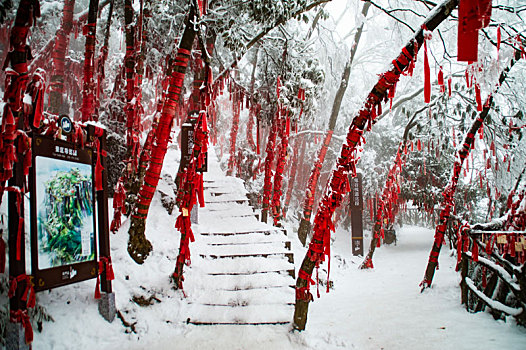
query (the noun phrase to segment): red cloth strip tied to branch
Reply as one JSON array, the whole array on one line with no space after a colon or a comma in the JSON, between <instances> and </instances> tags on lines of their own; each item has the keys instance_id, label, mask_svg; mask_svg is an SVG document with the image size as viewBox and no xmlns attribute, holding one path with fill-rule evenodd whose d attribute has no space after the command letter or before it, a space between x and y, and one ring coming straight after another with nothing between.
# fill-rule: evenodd
<instances>
[{"instance_id":1,"label":"red cloth strip tied to branch","mask_svg":"<svg viewBox=\"0 0 526 350\"><path fill-rule=\"evenodd\" d=\"M273 222L274 226L279 226L279 223L283 216L281 205L282 189L283 175L286 162L288 145L289 144L290 122L288 115L284 115L281 119L280 135L281 139L281 144L278 156L276 167L276 171L274 177L274 185L272 202L272 206ZM286 111L283 113L288 114L288 112Z\"/></svg>"},{"instance_id":2,"label":"red cloth strip tied to branch","mask_svg":"<svg viewBox=\"0 0 526 350\"><path fill-rule=\"evenodd\" d=\"M110 231L115 232L120 228L121 224L121 214L126 214L125 205L126 191L121 177L117 183L115 188L113 200L114 217L110 226Z\"/></svg>"},{"instance_id":3,"label":"red cloth strip tied to branch","mask_svg":"<svg viewBox=\"0 0 526 350\"><path fill-rule=\"evenodd\" d=\"M458 54L457 61L469 61L474 62L478 60L478 31L483 28L489 26L492 9L492 0L460 0L458 8L459 17L458 34Z\"/></svg>"},{"instance_id":4,"label":"red cloth strip tied to branch","mask_svg":"<svg viewBox=\"0 0 526 350\"><path fill-rule=\"evenodd\" d=\"M303 211L304 211L304 219L310 222L313 207L315 199L315 195L319 177L328 148L333 134L333 130L328 130L325 137L324 142L318 154L318 158L316 162L309 178L305 196Z\"/></svg>"},{"instance_id":5,"label":"red cloth strip tied to branch","mask_svg":"<svg viewBox=\"0 0 526 350\"><path fill-rule=\"evenodd\" d=\"M181 232L181 237L178 257L175 271L172 275L176 283L178 289L183 290L183 284L184 279L183 272L183 266L191 264L189 243L195 240L191 226L190 214L194 205L199 201L200 206L204 208L203 183L203 177L202 173L198 173L197 169L201 168L204 164L206 154L208 145L208 138L207 115L203 110L199 116L194 128L194 139L193 154L186 168L180 170L178 174L178 191L176 201L181 213L178 217L175 224L175 228Z\"/></svg>"},{"instance_id":6,"label":"red cloth strip tied to branch","mask_svg":"<svg viewBox=\"0 0 526 350\"><path fill-rule=\"evenodd\" d=\"M358 150L363 142L363 134L368 122L374 123L374 115L371 110L379 108L383 100L387 99L388 91L394 88L402 73L406 71L418 51L417 40L412 39L401 52L390 70L380 75L379 80L367 97L365 104L358 114L353 120L348 132L335 168L332 173L324 196L321 200L314 221L313 236L307 256L318 265L324 260L325 256L329 256L328 277L329 282L330 266L330 232L335 230L331 219L335 209L341 205L344 194L349 190L348 173L356 174L356 163L358 159Z\"/></svg>"},{"instance_id":7,"label":"red cloth strip tied to branch","mask_svg":"<svg viewBox=\"0 0 526 350\"><path fill-rule=\"evenodd\" d=\"M237 87L237 85L234 85L234 89L231 94L233 94L232 100L233 112L233 119L230 137L230 155L228 163L228 170L227 174L232 175L235 164L236 144L239 125L240 112L241 106L243 102L241 92Z\"/></svg>"},{"instance_id":8,"label":"red cloth strip tied to branch","mask_svg":"<svg viewBox=\"0 0 526 350\"><path fill-rule=\"evenodd\" d=\"M279 120L279 115L277 112L274 118L273 118L271 123L270 130L266 147L266 153L267 153L264 164L264 176L263 199L263 206L262 204L263 211L268 211L271 196L272 186L272 166L274 159L275 145L278 128Z\"/></svg>"},{"instance_id":9,"label":"red cloth strip tied to branch","mask_svg":"<svg viewBox=\"0 0 526 350\"><path fill-rule=\"evenodd\" d=\"M139 198L137 208L137 216L142 217L146 217L152 199L157 186L164 158L166 153L176 107L179 101L182 89L185 74L173 71L169 81L168 92L163 104L163 109L159 121L150 157L150 162L145 176L144 183L139 193ZM186 67L191 52L185 49L179 47L175 65L183 67Z\"/></svg>"},{"instance_id":10,"label":"red cloth strip tied to branch","mask_svg":"<svg viewBox=\"0 0 526 350\"><path fill-rule=\"evenodd\" d=\"M96 22L92 23L87 23L83 29L83 33L86 38L85 48L84 71L83 88L82 93L83 97L81 110L82 114L82 121L84 122L98 119L95 113L95 93L94 70L94 62L96 37Z\"/></svg>"}]
</instances>

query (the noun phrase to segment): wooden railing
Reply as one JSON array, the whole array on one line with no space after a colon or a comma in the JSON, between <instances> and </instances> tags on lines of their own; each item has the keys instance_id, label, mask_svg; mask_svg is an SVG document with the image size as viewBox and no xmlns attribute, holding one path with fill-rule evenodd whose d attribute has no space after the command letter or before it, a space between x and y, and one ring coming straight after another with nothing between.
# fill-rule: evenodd
<instances>
[{"instance_id":1,"label":"wooden railing","mask_svg":"<svg viewBox=\"0 0 526 350\"><path fill-rule=\"evenodd\" d=\"M526 231L482 231L466 229L460 234L460 238L457 244L457 253L462 254L457 268L461 274L461 300L468 311L473 312L483 311L488 308L495 319L503 319L507 316L515 317L519 324L526 325L526 269L524 264L526 249Z\"/></svg>"}]
</instances>

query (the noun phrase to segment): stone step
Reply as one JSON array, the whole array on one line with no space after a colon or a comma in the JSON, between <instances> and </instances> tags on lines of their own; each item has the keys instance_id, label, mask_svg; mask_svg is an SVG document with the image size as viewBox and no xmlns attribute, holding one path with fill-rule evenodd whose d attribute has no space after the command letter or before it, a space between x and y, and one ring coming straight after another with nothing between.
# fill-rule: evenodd
<instances>
[{"instance_id":1,"label":"stone step","mask_svg":"<svg viewBox=\"0 0 526 350\"><path fill-rule=\"evenodd\" d=\"M242 307L198 305L196 308L199 312L189 319L187 323L209 325L217 325L221 324L228 325L248 325L271 324L285 324L290 323L295 308L291 305L285 304L277 304L270 307L267 305L251 305Z\"/></svg>"},{"instance_id":2,"label":"stone step","mask_svg":"<svg viewBox=\"0 0 526 350\"><path fill-rule=\"evenodd\" d=\"M245 256L247 255L268 254L281 254L290 253L290 246L287 250L287 246L286 242L260 242L262 243L244 244L208 244L206 248L206 256L222 256L241 255Z\"/></svg>"},{"instance_id":3,"label":"stone step","mask_svg":"<svg viewBox=\"0 0 526 350\"><path fill-rule=\"evenodd\" d=\"M269 305L280 304L287 304L294 303L294 296L287 285L283 287L239 290L214 290L206 291L190 299L192 303L213 306L234 306L245 307L251 305L261 305L265 304Z\"/></svg>"},{"instance_id":4,"label":"stone step","mask_svg":"<svg viewBox=\"0 0 526 350\"><path fill-rule=\"evenodd\" d=\"M265 272L294 270L294 264L290 262L282 256L275 256L267 258L261 257L241 257L217 260L219 259L211 259L202 258L197 262L201 272L207 274L211 273L222 274L231 274L235 273L242 274L251 274ZM191 266L194 267L195 263Z\"/></svg>"},{"instance_id":5,"label":"stone step","mask_svg":"<svg viewBox=\"0 0 526 350\"><path fill-rule=\"evenodd\" d=\"M281 271L279 272L255 273L248 275L214 275L203 273L200 277L200 281L194 285L194 291L201 290L244 290L258 288L277 288L286 287L294 284L294 279L289 275L288 271ZM293 295L294 291L289 292Z\"/></svg>"}]
</instances>

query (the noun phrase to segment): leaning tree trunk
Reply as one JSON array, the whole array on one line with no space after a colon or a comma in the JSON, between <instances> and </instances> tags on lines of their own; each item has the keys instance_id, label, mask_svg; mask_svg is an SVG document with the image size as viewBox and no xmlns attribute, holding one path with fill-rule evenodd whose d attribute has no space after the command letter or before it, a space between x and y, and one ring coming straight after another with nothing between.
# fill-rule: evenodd
<instances>
[{"instance_id":1,"label":"leaning tree trunk","mask_svg":"<svg viewBox=\"0 0 526 350\"><path fill-rule=\"evenodd\" d=\"M183 33L175 60L176 62L169 81L168 93L162 103L162 111L158 124L157 131L151 153L150 162L145 177L144 182L140 189L135 213L131 216L131 225L129 231L128 251L130 255L137 263L142 264L149 254L152 248L151 244L144 235L146 220L152 199L159 180L164 159L167 149L176 109L181 97L185 74L196 32L192 23L194 16L194 8L192 7L185 24L185 29Z\"/></svg>"},{"instance_id":2,"label":"leaning tree trunk","mask_svg":"<svg viewBox=\"0 0 526 350\"><path fill-rule=\"evenodd\" d=\"M54 114L60 114L62 107L64 88L65 59L69 46L69 40L73 25L73 13L75 4L75 0L65 0L63 10L63 15L61 27L56 34L52 56L52 72L50 80L49 107L49 111Z\"/></svg>"},{"instance_id":3,"label":"leaning tree trunk","mask_svg":"<svg viewBox=\"0 0 526 350\"><path fill-rule=\"evenodd\" d=\"M356 167L358 148L362 143L363 134L367 124L372 125L376 116L372 109L377 108L388 95L388 90L392 90L402 74L409 66L424 41L424 30L420 28L395 60L395 64L386 72L381 75L379 80L368 95L364 106L353 119L336 165L336 169L332 171L330 183L324 196L321 200L314 221L313 237L306 255L301 266L296 284L296 299L293 328L299 330L304 330L306 325L309 302L313 299L309 291L309 283L314 267L319 265L325 260L325 256L329 256L329 273L330 271L330 233L335 230L331 218L336 208L340 206L344 194L349 191L348 173L356 173ZM440 23L446 19L458 4L458 0L447 0L434 10L424 23L428 30L434 30Z\"/></svg>"},{"instance_id":4,"label":"leaning tree trunk","mask_svg":"<svg viewBox=\"0 0 526 350\"><path fill-rule=\"evenodd\" d=\"M465 160L474 146L475 136L478 130L483 126L484 120L488 115L493 103L493 94L489 94L483 109L473 123L465 137L461 148L457 151L456 160L454 164L452 173L449 181L443 192L444 197L437 227L436 226L434 241L423 280L421 284L422 290L431 286L435 271L438 265L438 259L442 245L444 241L444 237L450 215L454 208L454 197L463 164ZM521 57L521 51L517 50L509 65L501 72L498 83L495 93L505 80L510 70L513 66Z\"/></svg>"},{"instance_id":5,"label":"leaning tree trunk","mask_svg":"<svg viewBox=\"0 0 526 350\"><path fill-rule=\"evenodd\" d=\"M354 38L354 42L351 48L350 57L345 66L339 88L336 93L333 104L327 132L326 136L318 155L318 158L312 169L305 195L303 216L300 221L300 225L298 231L298 236L302 244L305 245L307 236L311 228L311 216L319 177L332 136L340 110L342 101L347 88L352 65L362 33L365 22L364 20L358 28ZM370 6L370 2L365 2L362 9L362 14L364 18L366 17Z\"/></svg>"},{"instance_id":6,"label":"leaning tree trunk","mask_svg":"<svg viewBox=\"0 0 526 350\"><path fill-rule=\"evenodd\" d=\"M99 0L90 0L85 37L86 35L84 65L84 72L82 96L83 97L81 110L82 116L82 122L85 122L94 120L98 120L95 109L95 95L94 72L95 45L96 43L96 31L98 8Z\"/></svg>"},{"instance_id":7,"label":"leaning tree trunk","mask_svg":"<svg viewBox=\"0 0 526 350\"><path fill-rule=\"evenodd\" d=\"M386 181L380 200L379 200L375 223L373 227L372 238L368 253L360 266L360 269L373 268L372 259L376 248L380 246L381 241L384 237L384 219L386 219L390 222L394 222L394 215L396 214L398 199L398 195L400 188L397 178L401 171L403 162L402 157L404 147L407 147L405 140L400 145L397 152L394 163L388 173Z\"/></svg>"}]
</instances>

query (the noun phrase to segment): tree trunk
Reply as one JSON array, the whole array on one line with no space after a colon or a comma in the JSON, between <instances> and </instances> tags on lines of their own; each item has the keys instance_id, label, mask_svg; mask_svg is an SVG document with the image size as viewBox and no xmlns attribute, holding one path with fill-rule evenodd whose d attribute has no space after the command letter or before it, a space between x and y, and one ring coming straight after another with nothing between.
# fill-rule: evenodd
<instances>
[{"instance_id":1,"label":"tree trunk","mask_svg":"<svg viewBox=\"0 0 526 350\"><path fill-rule=\"evenodd\" d=\"M281 120L280 131L281 143L278 155L275 174L274 175L274 181L272 199L272 206L273 222L274 226L280 226L280 221L283 217L282 206L281 208L282 187L283 175L286 162L288 145L289 143L290 121L287 111L284 111L285 116L282 116Z\"/></svg>"},{"instance_id":2,"label":"tree trunk","mask_svg":"<svg viewBox=\"0 0 526 350\"><path fill-rule=\"evenodd\" d=\"M184 80L187 65L196 33L193 26L190 21L194 18L194 8L192 7L185 24L185 29L179 47L175 61L176 63L170 77L168 92L165 98L162 102L162 110L158 125L157 131L152 149L150 163L146 172L145 178L139 194L136 212L132 215L129 233L128 251L130 255L137 263L142 264L149 254L152 248L151 244L146 238L144 233L146 221L150 205L158 183L165 155L167 150L169 138L177 105L180 101Z\"/></svg>"},{"instance_id":3,"label":"tree trunk","mask_svg":"<svg viewBox=\"0 0 526 350\"><path fill-rule=\"evenodd\" d=\"M435 230L435 237L423 280L421 284L423 290L431 286L435 271L438 265L438 259L446 230L449 218L454 208L454 197L464 161L468 157L471 150L474 145L476 132L482 127L484 120L488 115L493 103L493 94L490 94L482 110L471 126L470 131L466 134L461 149L457 151L456 160L453 166L453 170L449 181L443 192L444 199L442 205L443 208L440 213L439 220ZM521 57L521 51L515 51L515 56L511 61L509 66L502 71L499 78L499 83L494 93L498 91L498 87L505 81L509 71L513 66Z\"/></svg>"},{"instance_id":4,"label":"tree trunk","mask_svg":"<svg viewBox=\"0 0 526 350\"><path fill-rule=\"evenodd\" d=\"M54 114L58 115L64 110L62 107L64 88L65 58L69 48L69 41L71 32L73 25L73 13L75 4L75 0L65 0L63 10L63 15L61 27L56 34L52 56L52 72L50 80L49 107L49 111Z\"/></svg>"},{"instance_id":5,"label":"tree trunk","mask_svg":"<svg viewBox=\"0 0 526 350\"><path fill-rule=\"evenodd\" d=\"M86 35L84 65L84 72L82 96L83 97L81 110L82 116L82 122L85 122L99 119L95 112L95 95L94 72L94 62L96 38L96 29L99 0L90 0L88 16L85 37Z\"/></svg>"},{"instance_id":6,"label":"tree trunk","mask_svg":"<svg viewBox=\"0 0 526 350\"><path fill-rule=\"evenodd\" d=\"M365 20L358 28L354 38L353 44L351 48L350 55L342 74L342 78L334 99L328 126L328 130L324 141L319 152L317 161L314 165L308 182L308 186L305 194L304 205L303 218L301 218L300 225L298 231L298 236L302 244L305 245L307 236L311 228L311 223L310 221L318 182L319 174L322 169L328 147L330 143L337 120L345 92L347 88L352 65L362 33ZM362 9L362 14L364 18L366 17L370 6L370 2L365 2Z\"/></svg>"},{"instance_id":7,"label":"tree trunk","mask_svg":"<svg viewBox=\"0 0 526 350\"><path fill-rule=\"evenodd\" d=\"M266 223L268 220L268 216L269 206L272 188L272 166L274 159L275 144L276 140L277 132L279 121L279 112L277 112L272 121L269 134L266 146L266 156L264 166L264 176L263 199L261 217L261 221Z\"/></svg>"},{"instance_id":8,"label":"tree trunk","mask_svg":"<svg viewBox=\"0 0 526 350\"><path fill-rule=\"evenodd\" d=\"M98 72L97 76L98 84L97 82L96 103L96 109L100 108L100 103L102 98L103 90L103 84L105 80L105 64L108 56L108 52L109 40L111 32L111 24L113 13L114 4L114 0L111 0L108 15L105 34L104 38L104 42L101 48L101 55L98 62Z\"/></svg>"},{"instance_id":9,"label":"tree trunk","mask_svg":"<svg viewBox=\"0 0 526 350\"><path fill-rule=\"evenodd\" d=\"M126 80L126 104L125 108L126 118L126 124L127 130L126 135L128 166L128 175L131 180L136 171L136 161L139 144L139 123L137 111L139 102L136 90L137 90L135 75L136 75L136 59L137 55L135 35L136 28L133 22L134 18L134 11L131 0L124 0L124 7L125 31L126 51L124 61Z\"/></svg>"},{"instance_id":10,"label":"tree trunk","mask_svg":"<svg viewBox=\"0 0 526 350\"><path fill-rule=\"evenodd\" d=\"M388 96L388 90L393 89L400 76L408 67L424 40L423 30L421 27L415 34L396 59L396 64L388 71L381 75L379 80L368 95L364 106L353 119L336 165L336 169L332 173L330 183L325 194L320 203L314 222L314 230L313 237L299 273L296 285L296 305L293 328L297 330L305 330L308 309L309 295L305 293L303 288L307 287L314 266L324 261L326 254L330 259L330 233L334 228L331 218L335 210L341 203L343 196L349 190L348 176L349 172L355 173L357 148L362 142L362 136L368 122L372 125L375 115L372 111ZM434 30L442 21L446 19L458 4L458 0L447 0L437 7L424 23L429 30Z\"/></svg>"}]
</instances>

